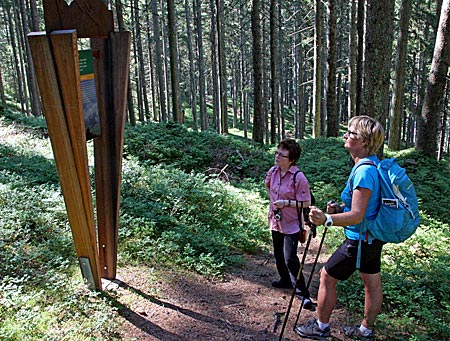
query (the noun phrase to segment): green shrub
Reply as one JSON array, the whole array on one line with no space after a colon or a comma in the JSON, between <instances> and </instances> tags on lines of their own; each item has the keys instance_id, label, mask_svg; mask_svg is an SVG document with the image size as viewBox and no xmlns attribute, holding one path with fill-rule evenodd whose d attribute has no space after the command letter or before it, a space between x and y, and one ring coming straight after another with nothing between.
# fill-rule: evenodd
<instances>
[{"instance_id":1,"label":"green shrub","mask_svg":"<svg viewBox=\"0 0 450 341\"><path fill-rule=\"evenodd\" d=\"M221 274L228 267L239 261L239 253L244 252L255 252L263 248L269 237L264 209L267 204L263 199L244 189L239 189L217 180L212 180L201 174L192 174L188 175L180 170L160 166L143 167L137 162L128 161L124 165L120 236L123 247L123 256L128 260L132 259L143 261L173 262L209 275Z\"/></svg>"},{"instance_id":2,"label":"green shrub","mask_svg":"<svg viewBox=\"0 0 450 341\"><path fill-rule=\"evenodd\" d=\"M125 157L137 157L143 164L154 165L170 165L187 173L202 173L211 177L216 177L228 181L240 181L247 178L262 178L267 170L273 162L273 158L265 152L266 148L251 144L241 139L230 136L222 136L212 132L194 132L181 125L170 123L164 124L148 123L149 124L126 128L124 152Z\"/></svg>"}]
</instances>

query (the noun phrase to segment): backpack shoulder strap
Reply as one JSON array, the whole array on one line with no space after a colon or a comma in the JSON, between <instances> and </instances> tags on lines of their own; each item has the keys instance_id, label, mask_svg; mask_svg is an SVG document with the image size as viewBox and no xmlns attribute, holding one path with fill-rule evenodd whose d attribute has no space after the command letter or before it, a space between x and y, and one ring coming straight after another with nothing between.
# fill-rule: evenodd
<instances>
[{"instance_id":1,"label":"backpack shoulder strap","mask_svg":"<svg viewBox=\"0 0 450 341\"><path fill-rule=\"evenodd\" d=\"M302 221L300 212L303 211L303 202L301 202L301 204L300 209L298 203L298 202L295 197L296 208L296 212L297 211L300 228L302 231L304 228L303 223ZM294 190L295 192L296 178L298 173L302 173L300 172L302 171L298 170L294 173L293 180L293 184Z\"/></svg>"},{"instance_id":2,"label":"backpack shoulder strap","mask_svg":"<svg viewBox=\"0 0 450 341\"><path fill-rule=\"evenodd\" d=\"M296 182L296 179L298 174L302 172L299 170L298 170L294 173L293 178L293 186L295 191ZM298 206L297 199L296 201L296 202Z\"/></svg>"},{"instance_id":3,"label":"backpack shoulder strap","mask_svg":"<svg viewBox=\"0 0 450 341\"><path fill-rule=\"evenodd\" d=\"M272 175L276 167L277 166L273 166L269 169L268 173L270 173Z\"/></svg>"},{"instance_id":4,"label":"backpack shoulder strap","mask_svg":"<svg viewBox=\"0 0 450 341\"><path fill-rule=\"evenodd\" d=\"M377 165L371 160L366 160L357 165L351 174L350 181L350 186L349 191L350 189L350 193L351 197L353 194L353 179L355 175L356 171L360 166L365 165L371 165L375 167L377 167Z\"/></svg>"},{"instance_id":5,"label":"backpack shoulder strap","mask_svg":"<svg viewBox=\"0 0 450 341\"><path fill-rule=\"evenodd\" d=\"M302 172L299 170L298 170L294 173L293 177L293 181L294 187L295 187L297 175Z\"/></svg>"},{"instance_id":6,"label":"backpack shoulder strap","mask_svg":"<svg viewBox=\"0 0 450 341\"><path fill-rule=\"evenodd\" d=\"M309 206L305 207L304 206L302 201L299 208L299 205L297 199L296 201L296 206L300 228L302 231L304 229L303 222L303 221L311 228L311 232L315 238L316 232L315 225L310 221L309 217L309 213L310 211ZM310 198L311 205L315 205L315 199L311 190L310 188ZM296 180L297 174L301 172L300 170L299 170L294 173L293 181L294 189L295 189ZM303 215L303 220L302 222L301 215Z\"/></svg>"},{"instance_id":7,"label":"backpack shoulder strap","mask_svg":"<svg viewBox=\"0 0 450 341\"><path fill-rule=\"evenodd\" d=\"M298 172L299 173L303 173L299 170L297 170L294 174L293 179L293 183L294 189L295 191L296 180ZM312 200L313 200L311 191L310 192L311 198L311 202L312 204ZM302 201L302 205L303 207L303 203Z\"/></svg>"},{"instance_id":8,"label":"backpack shoulder strap","mask_svg":"<svg viewBox=\"0 0 450 341\"><path fill-rule=\"evenodd\" d=\"M265 177L267 180L267 177L270 177L271 180L274 174L274 171L276 167L277 166L272 166L267 172Z\"/></svg>"},{"instance_id":9,"label":"backpack shoulder strap","mask_svg":"<svg viewBox=\"0 0 450 341\"><path fill-rule=\"evenodd\" d=\"M377 167L377 165L371 160L366 160L357 165L353 171L350 178L349 190L352 197L353 193L353 179L358 168L363 165L371 165ZM361 256L361 246L362 240L360 236L360 238L358 242L357 256L356 267L358 269L360 268ZM361 237L363 233L363 223L360 223L360 235ZM368 231L366 231L366 237L365 235L366 241L368 238Z\"/></svg>"}]
</instances>

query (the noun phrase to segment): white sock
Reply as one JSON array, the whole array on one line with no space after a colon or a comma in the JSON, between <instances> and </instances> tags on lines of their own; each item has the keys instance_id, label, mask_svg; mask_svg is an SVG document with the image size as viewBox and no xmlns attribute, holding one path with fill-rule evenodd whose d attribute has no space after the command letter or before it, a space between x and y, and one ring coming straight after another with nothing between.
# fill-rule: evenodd
<instances>
[{"instance_id":1,"label":"white sock","mask_svg":"<svg viewBox=\"0 0 450 341\"><path fill-rule=\"evenodd\" d=\"M329 323L324 323L317 319L317 323L319 328L322 330L324 330L329 327Z\"/></svg>"},{"instance_id":2,"label":"white sock","mask_svg":"<svg viewBox=\"0 0 450 341\"><path fill-rule=\"evenodd\" d=\"M370 335L368 334L372 333L372 329L370 329L366 327L361 324L359 328L361 332L365 335Z\"/></svg>"}]
</instances>

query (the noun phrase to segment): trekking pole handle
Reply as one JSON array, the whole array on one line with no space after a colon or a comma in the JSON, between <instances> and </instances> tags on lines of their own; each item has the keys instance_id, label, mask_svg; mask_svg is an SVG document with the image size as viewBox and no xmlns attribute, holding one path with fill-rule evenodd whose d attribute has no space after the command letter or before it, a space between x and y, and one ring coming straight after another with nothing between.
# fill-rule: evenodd
<instances>
[{"instance_id":1,"label":"trekking pole handle","mask_svg":"<svg viewBox=\"0 0 450 341\"><path fill-rule=\"evenodd\" d=\"M333 214L342 213L343 211L343 205L339 205L336 200L331 200L327 202L327 206L326 211L328 214Z\"/></svg>"}]
</instances>

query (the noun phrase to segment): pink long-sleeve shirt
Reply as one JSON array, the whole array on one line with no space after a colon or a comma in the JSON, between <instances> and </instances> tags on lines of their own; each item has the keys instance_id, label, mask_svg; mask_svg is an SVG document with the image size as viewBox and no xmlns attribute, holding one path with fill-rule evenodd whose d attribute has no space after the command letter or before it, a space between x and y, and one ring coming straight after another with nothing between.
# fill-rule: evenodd
<instances>
[{"instance_id":1,"label":"pink long-sleeve shirt","mask_svg":"<svg viewBox=\"0 0 450 341\"><path fill-rule=\"evenodd\" d=\"M273 166L267 173L265 179L265 185L268 191L270 199L269 213L268 215L269 227L274 230L287 234L292 234L297 232L300 230L298 216L296 209L295 200L297 200L299 209L302 201L311 201L309 182L301 171L297 174L294 189L294 174L299 170L297 166L291 166L283 177L281 177L281 169L277 166ZM282 219L280 220L276 220L273 213L276 208L273 203L274 201L282 199L287 200L291 199L292 203L290 207L286 206L281 209ZM302 214L300 214L301 219L303 220Z\"/></svg>"}]
</instances>

